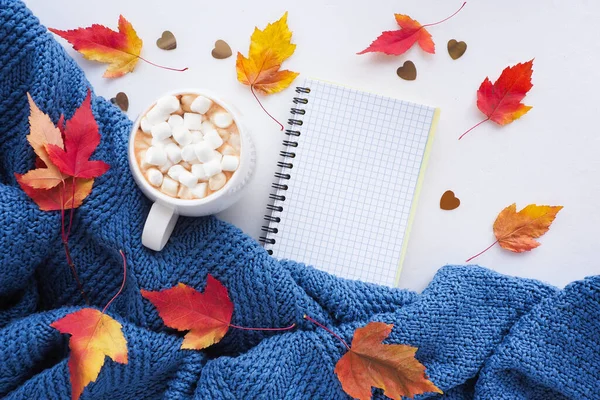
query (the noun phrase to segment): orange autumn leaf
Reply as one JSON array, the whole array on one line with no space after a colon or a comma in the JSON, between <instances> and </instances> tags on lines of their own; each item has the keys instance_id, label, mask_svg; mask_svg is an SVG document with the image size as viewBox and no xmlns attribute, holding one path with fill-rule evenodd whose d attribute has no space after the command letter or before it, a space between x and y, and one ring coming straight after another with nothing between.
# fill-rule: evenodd
<instances>
[{"instance_id":1,"label":"orange autumn leaf","mask_svg":"<svg viewBox=\"0 0 600 400\"><path fill-rule=\"evenodd\" d=\"M228 331L233 313L233 304L229 298L227 290L220 282L209 274L207 278L206 288L203 293L197 291L193 288L182 283L172 288L159 291L153 291L141 290L142 296L150 301L157 309L166 326L182 331L189 331L184 338L181 348L200 350L219 342Z\"/></svg>"},{"instance_id":2,"label":"orange autumn leaf","mask_svg":"<svg viewBox=\"0 0 600 400\"><path fill-rule=\"evenodd\" d=\"M54 33L67 40L72 44L74 49L79 52L87 59L109 64L103 76L107 78L114 78L122 76L133 71L138 61L141 51L143 42L139 37L129 21L128 21L120 14L118 25L118 32L112 30L103 25L95 24L89 27L70 30L65 31L51 28L48 29Z\"/></svg>"},{"instance_id":3,"label":"orange autumn leaf","mask_svg":"<svg viewBox=\"0 0 600 400\"><path fill-rule=\"evenodd\" d=\"M393 31L385 31L378 37L366 49L356 54L360 55L371 52L381 52L388 55L402 55L407 51L417 42L423 51L431 54L435 53L435 45L431 35L424 27L437 25L451 18L455 15L466 5L465 1L460 8L454 13L448 17L438 22L423 25L418 22L407 15L401 14L394 14L397 23L401 29Z\"/></svg>"},{"instance_id":4,"label":"orange autumn leaf","mask_svg":"<svg viewBox=\"0 0 600 400\"><path fill-rule=\"evenodd\" d=\"M546 233L555 219L557 214L564 206L554 206L530 204L518 212L516 210L516 204L512 204L501 211L494 222L493 229L497 241L481 252L467 260L467 262L484 253L497 243L503 248L518 253L532 250L541 245L535 239L540 237Z\"/></svg>"},{"instance_id":5,"label":"orange autumn leaf","mask_svg":"<svg viewBox=\"0 0 600 400\"><path fill-rule=\"evenodd\" d=\"M72 400L78 400L87 384L96 380L107 356L117 363L128 364L128 357L127 342L123 334L121 324L109 316L95 309L85 308L69 314L50 325L62 333L70 334L69 346L71 350L68 364L72 389Z\"/></svg>"},{"instance_id":6,"label":"orange autumn leaf","mask_svg":"<svg viewBox=\"0 0 600 400\"><path fill-rule=\"evenodd\" d=\"M335 372L345 392L353 398L364 400L372 399L372 386L384 390L384 395L392 399L401 400L402 396L412 398L416 395L431 392L443 394L443 392L427 379L425 368L415 357L417 348L399 344L385 344L381 343L391 334L393 325L380 322L372 322L356 330L349 351L340 358L335 367Z\"/></svg>"},{"instance_id":7,"label":"orange autumn leaf","mask_svg":"<svg viewBox=\"0 0 600 400\"><path fill-rule=\"evenodd\" d=\"M299 74L288 70L280 70L281 64L294 53L296 45L291 43L292 33L287 26L287 11L278 21L268 24L264 30L255 29L251 37L251 42L247 59L238 51L236 63L237 79L243 84L265 94L277 93L288 87Z\"/></svg>"},{"instance_id":8,"label":"orange autumn leaf","mask_svg":"<svg viewBox=\"0 0 600 400\"><path fill-rule=\"evenodd\" d=\"M490 120L502 126L512 122L517 119L526 114L532 107L523 104L522 101L528 92L533 86L531 80L533 71L532 67L533 63L533 59L529 61L505 68L498 79L492 84L487 76L477 91L477 107L488 117L469 129L459 137L459 140L472 130L481 124Z\"/></svg>"},{"instance_id":9,"label":"orange autumn leaf","mask_svg":"<svg viewBox=\"0 0 600 400\"><path fill-rule=\"evenodd\" d=\"M43 211L67 210L73 208L78 208L82 204L84 199L90 194L94 183L94 179L90 179L74 178L75 187L73 188L73 177L66 178L64 182L50 189L37 189L31 187L23 181L23 175L15 174L16 179L23 190L38 206Z\"/></svg>"}]
</instances>

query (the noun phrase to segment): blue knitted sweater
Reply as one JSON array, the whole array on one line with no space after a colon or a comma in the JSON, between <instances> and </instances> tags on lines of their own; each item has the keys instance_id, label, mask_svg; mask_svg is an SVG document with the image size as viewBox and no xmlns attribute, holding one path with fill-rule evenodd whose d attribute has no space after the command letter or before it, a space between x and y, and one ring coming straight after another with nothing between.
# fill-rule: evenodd
<instances>
[{"instance_id":1,"label":"blue knitted sweater","mask_svg":"<svg viewBox=\"0 0 600 400\"><path fill-rule=\"evenodd\" d=\"M96 382L86 388L81 399L347 399L332 369L345 350L333 336L301 319L304 313L313 316L350 342L354 329L373 320L395 324L388 342L418 346L417 358L425 365L432 381L446 393L442 396L426 395L420 398L475 399L600 399L600 276L585 279L560 290L536 281L507 277L476 266L443 266L422 294L340 279L299 263L272 259L256 242L232 226L213 218L181 218L166 249L158 254L141 246L140 235L150 202L140 193L127 170L127 141L131 122L104 98L93 97L93 109L103 138L95 157L109 162L111 170L96 181L93 192L75 214L71 246L80 277L93 305L101 308L119 288L123 272L118 249L124 249L129 262L129 274L124 292L111 307L108 313L122 323L129 350L129 364L123 365L107 360ZM59 237L60 216L56 212L41 212L16 184L13 172L23 173L33 167L34 155L26 141L28 110L26 92L30 92L38 105L56 121L63 112L69 117L84 98L89 85L81 71L20 1L0 0L0 265L0 396L9 399L70 399L68 337L48 325L84 304L67 266ZM296 321L298 329L284 333L264 333L232 329L218 345L204 352L180 350L182 336L164 327L154 307L140 296L140 289L160 290L182 281L203 291L208 272L225 284L235 305L233 324L248 326L286 326ZM375 399L384 398L380 390L374 390Z\"/></svg>"}]
</instances>

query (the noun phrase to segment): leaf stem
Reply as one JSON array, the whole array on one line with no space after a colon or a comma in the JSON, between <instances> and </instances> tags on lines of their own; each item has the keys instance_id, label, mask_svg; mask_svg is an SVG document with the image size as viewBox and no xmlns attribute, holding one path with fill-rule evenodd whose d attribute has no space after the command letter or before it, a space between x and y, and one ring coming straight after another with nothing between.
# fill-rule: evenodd
<instances>
[{"instance_id":1,"label":"leaf stem","mask_svg":"<svg viewBox=\"0 0 600 400\"><path fill-rule=\"evenodd\" d=\"M118 291L105 306L102 311L102 313L104 313L114 300L121 294L126 282L127 270L127 262L123 250L119 250L119 252L122 258L123 262L123 279L122 284Z\"/></svg>"},{"instance_id":2,"label":"leaf stem","mask_svg":"<svg viewBox=\"0 0 600 400\"><path fill-rule=\"evenodd\" d=\"M440 21L433 23L422 25L422 27L434 26L435 25L440 24L448 20L453 17L457 14L463 9L466 4L466 0L458 10L448 17Z\"/></svg>"},{"instance_id":3,"label":"leaf stem","mask_svg":"<svg viewBox=\"0 0 600 400\"><path fill-rule=\"evenodd\" d=\"M246 327L238 326L233 324L229 324L230 327L242 330L264 331L284 331L293 329L296 325L295 323L294 323L290 325L290 326L282 328L264 328L250 327Z\"/></svg>"},{"instance_id":4,"label":"leaf stem","mask_svg":"<svg viewBox=\"0 0 600 400\"><path fill-rule=\"evenodd\" d=\"M481 255L490 249L496 244L498 243L498 240L497 240L489 246L487 248L473 256L466 260L465 262L469 262L475 258Z\"/></svg>"},{"instance_id":5,"label":"leaf stem","mask_svg":"<svg viewBox=\"0 0 600 400\"><path fill-rule=\"evenodd\" d=\"M69 223L66 235L67 239L70 235L72 224L74 212L75 204L75 177L72 177L72 187L71 204L69 220Z\"/></svg>"},{"instance_id":6,"label":"leaf stem","mask_svg":"<svg viewBox=\"0 0 600 400\"><path fill-rule=\"evenodd\" d=\"M470 128L459 137L458 140L460 140L468 133L472 130L474 129L485 122L489 121L490 119L489 117L481 121L472 127Z\"/></svg>"},{"instance_id":7,"label":"leaf stem","mask_svg":"<svg viewBox=\"0 0 600 400\"><path fill-rule=\"evenodd\" d=\"M343 343L347 350L351 350L350 346L338 335L331 330L307 315L304 315L303 318L313 323L322 328L331 334Z\"/></svg>"},{"instance_id":8,"label":"leaf stem","mask_svg":"<svg viewBox=\"0 0 600 400\"><path fill-rule=\"evenodd\" d=\"M137 57L143 61L154 66L164 69L178 72L182 72L188 70L189 68L187 67L180 69L159 65L148 60L138 55Z\"/></svg>"},{"instance_id":9,"label":"leaf stem","mask_svg":"<svg viewBox=\"0 0 600 400\"><path fill-rule=\"evenodd\" d=\"M266 110L262 104L254 91L253 85L250 85L250 88L253 95L256 100L264 112L274 121L280 126L280 131L284 130L284 126L274 117Z\"/></svg>"}]
</instances>

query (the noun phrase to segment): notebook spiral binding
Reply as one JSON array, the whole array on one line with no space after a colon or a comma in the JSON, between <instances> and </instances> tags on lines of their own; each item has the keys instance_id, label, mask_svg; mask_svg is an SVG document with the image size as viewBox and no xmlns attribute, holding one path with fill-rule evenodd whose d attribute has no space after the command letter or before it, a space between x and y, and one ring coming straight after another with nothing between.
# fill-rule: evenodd
<instances>
[{"instance_id":1,"label":"notebook spiral binding","mask_svg":"<svg viewBox=\"0 0 600 400\"><path fill-rule=\"evenodd\" d=\"M294 168L293 159L297 156L293 149L299 146L297 139L301 134L298 127L303 126L303 121L294 117L297 115L305 115L306 111L302 106L308 103L307 97L294 97L293 102L295 106L290 109L291 118L288 119L289 129L285 129L285 133L288 137L282 143L285 149L279 152L281 159L276 165L281 169L273 175L277 180L270 185L274 190L268 197L274 203L269 203L266 208L269 212L263 217L267 224L262 226L261 230L265 234L258 239L264 246L273 245L277 242L274 236L278 233L278 229L275 225L281 222L281 218L279 215L283 210L282 202L285 202L286 198L282 192L288 190L288 186L284 181L289 181L292 177L290 171ZM296 87L295 92L301 96L310 93L310 88L304 87ZM267 249L268 254L273 254L272 249Z\"/></svg>"}]
</instances>

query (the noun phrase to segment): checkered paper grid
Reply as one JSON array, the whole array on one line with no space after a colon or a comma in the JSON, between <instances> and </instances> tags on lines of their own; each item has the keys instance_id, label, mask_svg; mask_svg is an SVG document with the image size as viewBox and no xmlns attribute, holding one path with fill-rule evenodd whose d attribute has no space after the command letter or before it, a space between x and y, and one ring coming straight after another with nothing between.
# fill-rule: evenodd
<instances>
[{"instance_id":1,"label":"checkered paper grid","mask_svg":"<svg viewBox=\"0 0 600 400\"><path fill-rule=\"evenodd\" d=\"M286 162L293 162L293 168L281 170L291 175L291 179L280 182L289 186L288 190L277 193L286 197L285 201L275 201L274 205L283 207L283 211L273 213L282 220L271 225L278 233L269 235L276 243L265 245L277 257L297 260L342 277L393 286L401 257L402 246L430 128L434 118L434 108L372 94L308 78L303 86L311 89L310 94L296 95L308 98L308 104L294 107L306 109L306 114L292 116L303 121L303 126L289 128L299 130L298 147L287 149L297 155Z\"/></svg>"}]
</instances>

